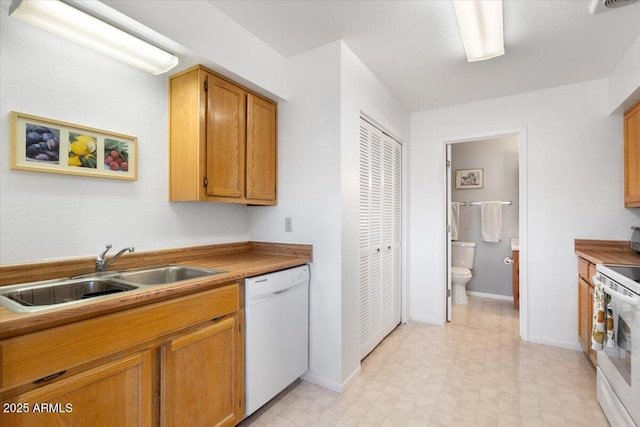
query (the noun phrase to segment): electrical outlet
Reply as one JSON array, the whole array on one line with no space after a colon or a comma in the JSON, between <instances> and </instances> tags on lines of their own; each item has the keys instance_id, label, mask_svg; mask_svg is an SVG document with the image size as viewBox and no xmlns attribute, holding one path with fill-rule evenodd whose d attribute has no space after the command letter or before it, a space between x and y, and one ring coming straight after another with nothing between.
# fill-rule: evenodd
<instances>
[{"instance_id":1,"label":"electrical outlet","mask_svg":"<svg viewBox=\"0 0 640 427\"><path fill-rule=\"evenodd\" d=\"M292 218L290 217L285 217L285 232L292 232Z\"/></svg>"}]
</instances>

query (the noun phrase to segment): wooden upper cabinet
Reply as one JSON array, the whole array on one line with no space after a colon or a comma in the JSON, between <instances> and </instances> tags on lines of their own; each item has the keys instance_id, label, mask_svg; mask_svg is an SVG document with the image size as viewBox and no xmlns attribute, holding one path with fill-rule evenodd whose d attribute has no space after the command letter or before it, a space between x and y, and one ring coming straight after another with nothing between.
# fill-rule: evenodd
<instances>
[{"instance_id":1,"label":"wooden upper cabinet","mask_svg":"<svg viewBox=\"0 0 640 427\"><path fill-rule=\"evenodd\" d=\"M208 86L207 109L207 175L208 179L207 194L214 196L225 196L241 198L244 196L245 149L246 107L246 93L240 88L210 74L207 78Z\"/></svg>"},{"instance_id":2,"label":"wooden upper cabinet","mask_svg":"<svg viewBox=\"0 0 640 427\"><path fill-rule=\"evenodd\" d=\"M625 161L625 207L640 207L640 101L624 113L624 129L625 147L624 151Z\"/></svg>"},{"instance_id":3,"label":"wooden upper cabinet","mask_svg":"<svg viewBox=\"0 0 640 427\"><path fill-rule=\"evenodd\" d=\"M275 168L277 152L276 139L276 105L249 93L247 104L247 145L246 160L246 197L250 199L271 202L276 200L276 172Z\"/></svg>"},{"instance_id":4,"label":"wooden upper cabinet","mask_svg":"<svg viewBox=\"0 0 640 427\"><path fill-rule=\"evenodd\" d=\"M276 145L276 104L224 78L201 66L197 66L170 77L170 172L169 197L171 201L211 201L266 205L276 205L276 176L277 172Z\"/></svg>"}]
</instances>

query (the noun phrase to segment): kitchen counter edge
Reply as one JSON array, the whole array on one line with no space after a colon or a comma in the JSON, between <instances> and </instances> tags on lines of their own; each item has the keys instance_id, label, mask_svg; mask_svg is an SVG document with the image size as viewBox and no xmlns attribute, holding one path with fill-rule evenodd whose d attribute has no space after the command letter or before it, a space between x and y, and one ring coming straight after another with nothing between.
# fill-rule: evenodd
<instances>
[{"instance_id":1,"label":"kitchen counter edge","mask_svg":"<svg viewBox=\"0 0 640 427\"><path fill-rule=\"evenodd\" d=\"M210 277L194 279L178 283L133 291L82 304L29 313L16 313L0 306L0 340L38 331L108 314L187 295L219 287L229 283L240 282L245 278L303 265L312 261L312 245L303 245L254 242L244 242L244 245L228 244L160 251L138 254L139 262L132 264L131 258L126 269L145 267L161 264L158 260L166 258L169 253L180 253L179 257L173 259L172 263L221 270L226 272ZM34 268L47 265L52 263L33 263ZM19 266L0 267L0 268L15 269ZM231 247L235 249L229 253L224 252ZM208 257L205 252L211 253Z\"/></svg>"},{"instance_id":2,"label":"kitchen counter edge","mask_svg":"<svg viewBox=\"0 0 640 427\"><path fill-rule=\"evenodd\" d=\"M575 253L580 257L594 264L634 265L640 265L640 255L634 253L629 246L629 241L592 240L580 239L575 239Z\"/></svg>"}]
</instances>

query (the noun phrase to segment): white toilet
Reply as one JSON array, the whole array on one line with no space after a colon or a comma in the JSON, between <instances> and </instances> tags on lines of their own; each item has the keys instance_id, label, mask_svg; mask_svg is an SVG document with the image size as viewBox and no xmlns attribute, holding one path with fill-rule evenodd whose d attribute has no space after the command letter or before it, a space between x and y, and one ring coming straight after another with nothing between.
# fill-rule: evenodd
<instances>
[{"instance_id":1,"label":"white toilet","mask_svg":"<svg viewBox=\"0 0 640 427\"><path fill-rule=\"evenodd\" d=\"M472 275L471 270L474 264L476 243L472 242L460 242L456 241L451 243L452 247L451 277L452 285L452 302L455 304L467 304L466 285L471 279Z\"/></svg>"}]
</instances>

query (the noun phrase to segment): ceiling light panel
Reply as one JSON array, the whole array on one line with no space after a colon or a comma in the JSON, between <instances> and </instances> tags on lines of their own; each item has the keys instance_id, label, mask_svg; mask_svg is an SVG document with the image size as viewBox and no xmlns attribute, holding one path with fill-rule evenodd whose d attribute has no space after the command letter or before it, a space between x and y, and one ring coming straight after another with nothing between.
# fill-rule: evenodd
<instances>
[{"instance_id":1,"label":"ceiling light panel","mask_svg":"<svg viewBox=\"0 0 640 427\"><path fill-rule=\"evenodd\" d=\"M177 57L67 4L57 0L14 0L9 11L10 15L37 27L109 56L155 75L162 74L179 64Z\"/></svg>"},{"instance_id":2,"label":"ceiling light panel","mask_svg":"<svg viewBox=\"0 0 640 427\"><path fill-rule=\"evenodd\" d=\"M502 0L454 0L453 2L466 54L469 62L479 61L493 58L504 54L503 27L503 19Z\"/></svg>"}]
</instances>

